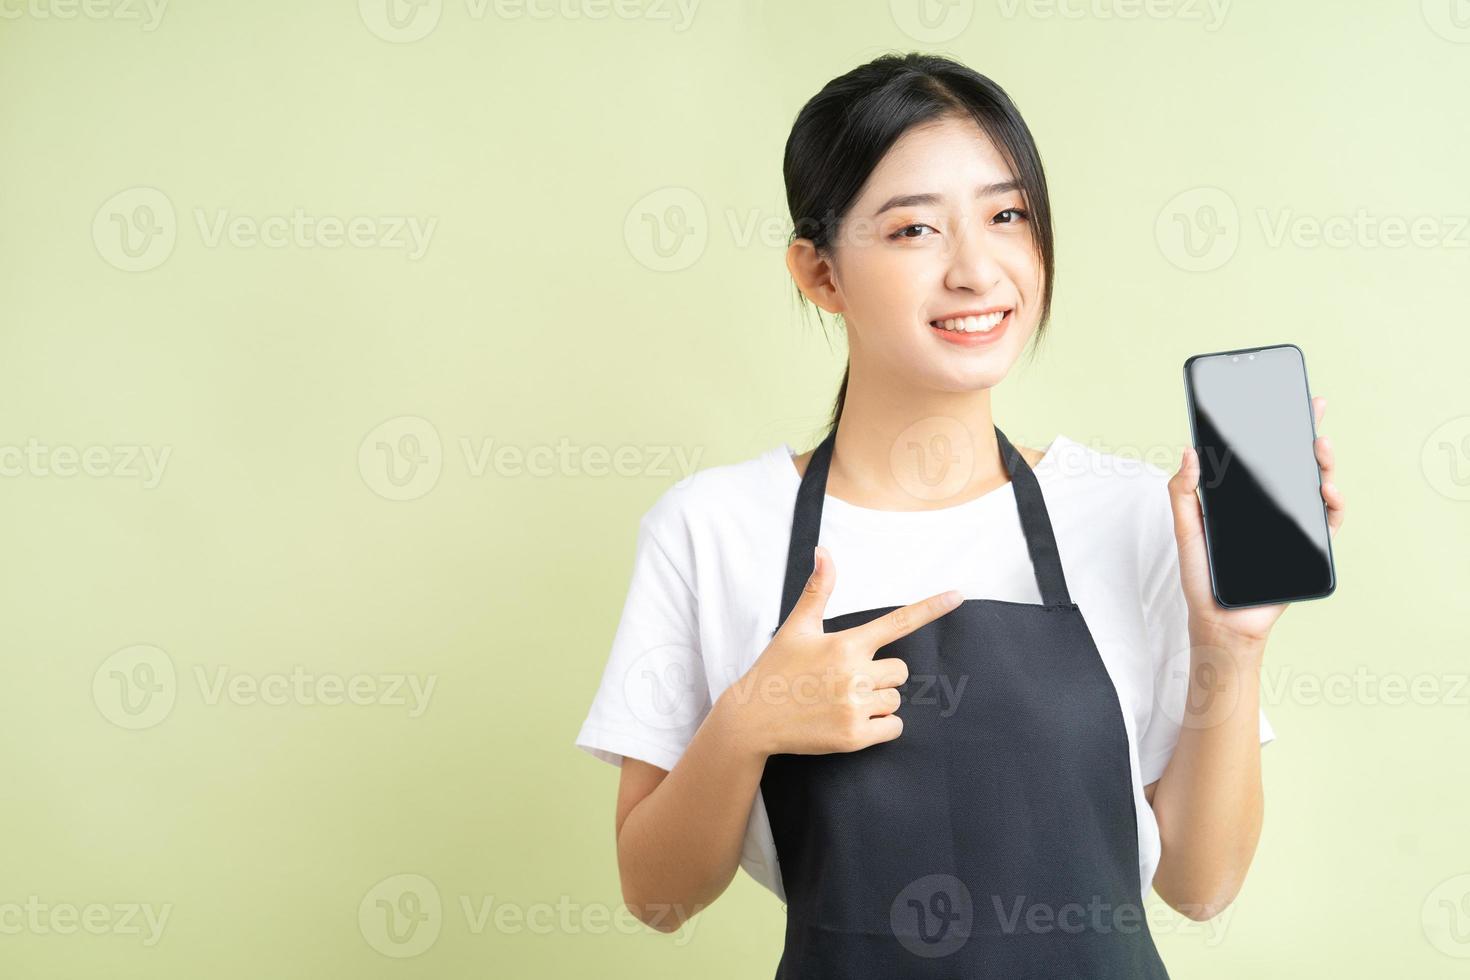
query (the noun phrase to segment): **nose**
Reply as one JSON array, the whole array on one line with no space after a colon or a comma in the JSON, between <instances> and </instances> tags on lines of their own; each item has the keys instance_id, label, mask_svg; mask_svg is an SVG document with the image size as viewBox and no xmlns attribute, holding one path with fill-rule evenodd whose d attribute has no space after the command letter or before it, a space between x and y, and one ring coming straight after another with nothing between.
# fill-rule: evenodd
<instances>
[{"instance_id":1,"label":"nose","mask_svg":"<svg viewBox=\"0 0 1470 980\"><path fill-rule=\"evenodd\" d=\"M960 226L957 232L949 239L948 262L945 279L946 287L953 290L968 290L981 296L1002 279L1002 270L993 250L994 246L984 223L971 220Z\"/></svg>"}]
</instances>

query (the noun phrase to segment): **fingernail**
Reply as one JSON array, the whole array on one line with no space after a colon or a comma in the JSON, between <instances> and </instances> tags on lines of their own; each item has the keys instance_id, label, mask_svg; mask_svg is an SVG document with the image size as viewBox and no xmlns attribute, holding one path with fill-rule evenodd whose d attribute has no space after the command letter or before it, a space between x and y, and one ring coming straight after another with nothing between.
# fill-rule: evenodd
<instances>
[{"instance_id":1,"label":"fingernail","mask_svg":"<svg viewBox=\"0 0 1470 980\"><path fill-rule=\"evenodd\" d=\"M963 602L963 596L961 592L957 590L950 590L943 594L944 604L950 607L956 607Z\"/></svg>"}]
</instances>

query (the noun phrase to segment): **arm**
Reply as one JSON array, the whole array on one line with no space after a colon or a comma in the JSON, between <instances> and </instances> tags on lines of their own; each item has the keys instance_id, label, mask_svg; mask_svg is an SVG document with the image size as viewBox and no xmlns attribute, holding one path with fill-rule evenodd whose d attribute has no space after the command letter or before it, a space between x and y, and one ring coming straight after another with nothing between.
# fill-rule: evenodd
<instances>
[{"instance_id":1,"label":"arm","mask_svg":"<svg viewBox=\"0 0 1470 980\"><path fill-rule=\"evenodd\" d=\"M723 893L738 869L745 828L764 767L764 755L751 746L738 724L729 691L714 704L672 772L629 757L623 761L616 811L617 852L623 900L636 917L661 932L672 932Z\"/></svg>"},{"instance_id":2,"label":"arm","mask_svg":"<svg viewBox=\"0 0 1470 980\"><path fill-rule=\"evenodd\" d=\"M1261 666L1269 631L1287 607L1283 604L1235 609L1220 608L1212 595L1198 496L1199 462L1194 449L1187 449L1169 486L1182 589L1188 605L1190 669L1184 719L1178 741L1162 777L1144 790L1160 828L1161 852L1154 888L1172 908L1199 922L1216 916L1237 896L1253 858L1262 827L1263 805L1258 727ZM1315 443L1330 536L1335 536L1344 521L1345 500L1333 481L1336 459L1329 439L1319 436ZM1325 413L1325 397L1310 399L1317 426Z\"/></svg>"},{"instance_id":3,"label":"arm","mask_svg":"<svg viewBox=\"0 0 1470 980\"><path fill-rule=\"evenodd\" d=\"M738 868L746 824L768 756L779 753L820 754L857 751L901 736L898 689L908 678L908 667L900 658L875 658L876 651L952 610L963 599L958 591L932 596L846 630L825 633L824 610L835 580L835 566L826 549L819 546L817 566L793 609L748 673L719 696L671 772L626 758L620 784L616 826L620 878L625 902L636 916L659 931L671 932L722 894Z\"/></svg>"},{"instance_id":4,"label":"arm","mask_svg":"<svg viewBox=\"0 0 1470 980\"><path fill-rule=\"evenodd\" d=\"M1167 904L1192 920L1203 921L1214 917L1233 901L1242 886L1261 833L1263 814L1259 726L1259 670L1265 643L1247 639L1209 636L1191 629L1191 657L1185 715L1177 745L1162 777L1144 790L1158 821L1162 849L1153 887Z\"/></svg>"}]
</instances>

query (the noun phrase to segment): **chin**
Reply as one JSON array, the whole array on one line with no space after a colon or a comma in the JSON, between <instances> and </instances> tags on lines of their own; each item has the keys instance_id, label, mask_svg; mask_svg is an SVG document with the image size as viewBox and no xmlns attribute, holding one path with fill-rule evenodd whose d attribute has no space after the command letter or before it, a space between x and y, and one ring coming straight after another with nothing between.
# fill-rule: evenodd
<instances>
[{"instance_id":1,"label":"chin","mask_svg":"<svg viewBox=\"0 0 1470 980\"><path fill-rule=\"evenodd\" d=\"M921 383L934 390L953 393L973 392L993 387L1001 382L1007 376L1012 363L1007 359L1004 363L975 364L964 370L935 371L931 369Z\"/></svg>"}]
</instances>

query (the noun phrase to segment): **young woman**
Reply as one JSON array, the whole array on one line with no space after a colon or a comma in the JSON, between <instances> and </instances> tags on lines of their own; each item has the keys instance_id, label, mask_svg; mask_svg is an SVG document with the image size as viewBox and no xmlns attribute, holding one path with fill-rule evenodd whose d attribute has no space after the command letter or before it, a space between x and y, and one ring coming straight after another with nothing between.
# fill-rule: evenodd
<instances>
[{"instance_id":1,"label":"young woman","mask_svg":"<svg viewBox=\"0 0 1470 980\"><path fill-rule=\"evenodd\" d=\"M991 391L1047 325L1054 276L1049 197L1037 148L1010 98L990 80L951 60L914 54L879 58L832 81L802 109L786 146L784 171L794 231L786 263L803 296L845 322L850 358L826 438L805 454L783 445L745 462L711 468L665 493L641 520L633 579L600 688L576 744L621 768L615 835L624 901L648 924L669 932L719 896L741 865L786 902L788 921L778 977L1166 977L1141 908L1149 887L1191 920L1212 918L1240 891L1262 827L1260 745L1274 737L1259 704L1259 672L1269 630L1285 606L1221 610L1211 596L1191 449L1174 476L1056 436L1045 450L1015 446L993 421ZM1316 444L1331 532L1344 520L1328 440Z\"/></svg>"}]
</instances>

